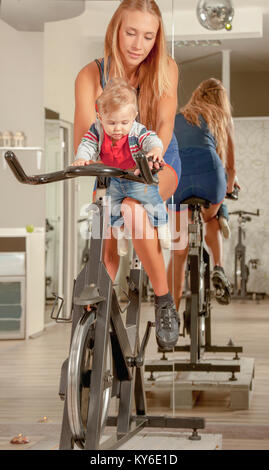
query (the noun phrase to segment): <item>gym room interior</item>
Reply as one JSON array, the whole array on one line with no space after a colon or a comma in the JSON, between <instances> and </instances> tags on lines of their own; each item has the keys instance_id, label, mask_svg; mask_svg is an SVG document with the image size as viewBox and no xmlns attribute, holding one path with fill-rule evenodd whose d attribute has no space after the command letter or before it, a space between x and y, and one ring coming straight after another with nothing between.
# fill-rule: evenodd
<instances>
[{"instance_id":1,"label":"gym room interior","mask_svg":"<svg viewBox=\"0 0 269 470\"><path fill-rule=\"evenodd\" d=\"M72 178L52 184L29 185L20 183L13 173L5 156L11 150L28 176L62 171L74 161L73 137L75 101L74 87L77 74L88 63L104 56L105 31L112 16L120 4L120 0L0 0L0 343L0 450L59 450L65 401L58 396L61 369L69 354L72 325L73 293L74 281L87 262L91 239L92 220L89 212L95 181L95 176ZM118 449L179 451L186 450L269 450L269 444L269 248L268 243L269 207L267 201L269 193L269 0L208 0L156 0L163 18L168 51L177 63L179 73L178 96L178 110L187 103L193 91L202 81L212 77L222 81L232 106L236 168L240 189L234 199L225 199L229 214L229 236L223 238L223 266L233 289L230 305L219 305L212 292L208 307L210 319L199 324L203 338L195 358L190 357L192 337L185 313L189 292L187 286L179 308L180 332L177 347L169 352L159 351L153 327L147 343L142 372L148 415L176 418L201 418L204 424L199 431L199 439L189 439L191 430L147 426L121 445ZM130 240L128 254L120 259L120 264L114 287L124 319L129 300L127 280L132 263L132 244ZM148 278L144 275L142 283L139 335L141 343L149 322L154 322L154 293ZM233 12L218 29L203 23L202 7L208 5ZM119 411L115 396L110 401L108 413L115 417ZM167 267L172 251L164 250L163 254Z\"/></svg>"}]
</instances>

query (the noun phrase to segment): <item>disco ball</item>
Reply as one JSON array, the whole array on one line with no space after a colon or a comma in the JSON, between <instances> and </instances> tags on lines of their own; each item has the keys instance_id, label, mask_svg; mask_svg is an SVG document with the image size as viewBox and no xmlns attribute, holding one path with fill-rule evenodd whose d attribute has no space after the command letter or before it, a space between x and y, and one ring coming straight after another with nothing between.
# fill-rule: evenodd
<instances>
[{"instance_id":1,"label":"disco ball","mask_svg":"<svg viewBox=\"0 0 269 470\"><path fill-rule=\"evenodd\" d=\"M232 20L234 15L234 11L231 0L199 0L197 7L197 16L199 21L202 26L210 30L216 30L225 29L229 31L232 29Z\"/></svg>"}]
</instances>

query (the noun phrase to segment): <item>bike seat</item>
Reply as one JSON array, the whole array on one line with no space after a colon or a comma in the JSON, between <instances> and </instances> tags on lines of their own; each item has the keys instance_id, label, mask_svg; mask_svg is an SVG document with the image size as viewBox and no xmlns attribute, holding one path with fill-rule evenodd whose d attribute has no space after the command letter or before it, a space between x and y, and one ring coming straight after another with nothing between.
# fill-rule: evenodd
<instances>
[{"instance_id":1,"label":"bike seat","mask_svg":"<svg viewBox=\"0 0 269 470\"><path fill-rule=\"evenodd\" d=\"M209 208L211 204L211 202L203 198L192 196L194 197L187 198L180 202L180 204L186 204L194 206L198 205L202 206L206 208Z\"/></svg>"}]
</instances>

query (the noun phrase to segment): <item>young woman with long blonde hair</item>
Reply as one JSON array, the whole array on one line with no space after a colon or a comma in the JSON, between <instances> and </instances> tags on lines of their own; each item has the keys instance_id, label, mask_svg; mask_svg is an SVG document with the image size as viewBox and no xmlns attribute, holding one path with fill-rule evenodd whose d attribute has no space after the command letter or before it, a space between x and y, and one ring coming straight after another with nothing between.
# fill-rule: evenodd
<instances>
[{"instance_id":1,"label":"young woman with long blonde hair","mask_svg":"<svg viewBox=\"0 0 269 470\"><path fill-rule=\"evenodd\" d=\"M175 133L178 141L182 167L181 181L174 195L174 201L177 207L177 230L180 231L180 219L185 220L181 217L180 206L181 201L192 196L204 198L210 201L211 205L209 209L202 208L202 213L205 224L205 240L212 254L214 265L212 276L213 283L216 288L222 286L222 295L215 297L220 304L228 304L231 299L230 284L224 272L222 265L222 241L219 224L216 216L220 206L227 192L233 192L236 173L235 164L231 107L225 88L220 81L215 78L211 78L202 82L194 91L189 101L175 117ZM185 245L174 251L168 270L169 284L170 289L174 288L175 301L178 308L184 285L186 263L188 251L187 240Z\"/></svg>"},{"instance_id":2,"label":"young woman with long blonde hair","mask_svg":"<svg viewBox=\"0 0 269 470\"><path fill-rule=\"evenodd\" d=\"M160 11L154 0L123 0L113 15L106 32L104 58L89 63L78 74L75 86L75 109L74 132L75 153L83 136L96 119L95 103L109 79L115 77L122 77L138 91L139 114L138 121L157 133L163 144L163 156L165 164L159 175L159 192L164 201L173 195L178 185L180 177L180 162L177 141L173 133L177 102L178 69L176 63L167 52L162 19ZM162 347L172 348L177 342L179 330L179 320L172 296L169 291L164 261L156 231L153 227L151 237L146 237L147 215L142 205L133 199L126 198L121 206L124 223L132 237L134 247L150 279L155 295L156 333L158 344ZM112 236L105 241L104 262L113 281L119 267L119 258L117 254L117 240ZM158 169L159 163L154 164Z\"/></svg>"}]
</instances>

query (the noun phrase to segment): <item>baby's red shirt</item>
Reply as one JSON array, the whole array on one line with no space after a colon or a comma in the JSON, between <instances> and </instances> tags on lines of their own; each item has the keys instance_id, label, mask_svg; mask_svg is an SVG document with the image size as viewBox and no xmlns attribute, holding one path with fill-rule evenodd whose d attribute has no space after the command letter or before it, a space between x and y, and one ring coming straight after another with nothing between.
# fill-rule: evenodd
<instances>
[{"instance_id":1,"label":"baby's red shirt","mask_svg":"<svg viewBox=\"0 0 269 470\"><path fill-rule=\"evenodd\" d=\"M112 138L106 134L105 130L103 129L104 134L104 138L102 144L100 154L100 158L102 162L106 165L115 167L123 169L130 169L136 166L129 147L129 143L128 134L124 136L119 140L112 145Z\"/></svg>"}]
</instances>

